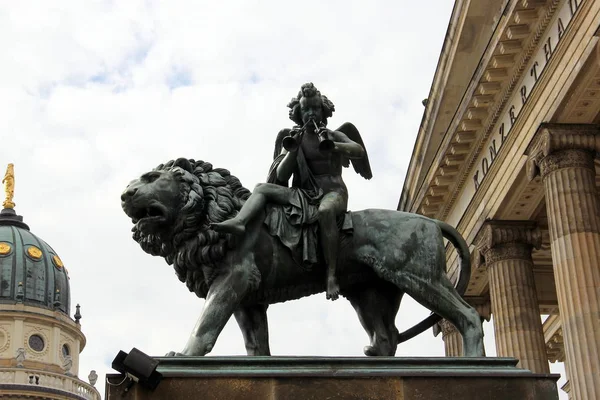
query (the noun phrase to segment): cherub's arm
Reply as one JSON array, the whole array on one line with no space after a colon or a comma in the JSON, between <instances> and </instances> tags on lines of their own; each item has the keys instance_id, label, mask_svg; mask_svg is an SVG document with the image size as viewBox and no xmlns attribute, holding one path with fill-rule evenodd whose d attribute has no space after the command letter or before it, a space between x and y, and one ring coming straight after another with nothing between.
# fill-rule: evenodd
<instances>
[{"instance_id":1,"label":"cherub's arm","mask_svg":"<svg viewBox=\"0 0 600 400\"><path fill-rule=\"evenodd\" d=\"M334 143L334 147L333 151L340 153L347 157L353 159L357 159L365 157L365 149L359 144L348 138L344 133L337 131L328 131L329 135Z\"/></svg>"},{"instance_id":2,"label":"cherub's arm","mask_svg":"<svg viewBox=\"0 0 600 400\"><path fill-rule=\"evenodd\" d=\"M288 182L292 175L294 171L296 163L298 151L288 152L286 149L282 148L282 154L286 154L282 160L277 167L277 172L276 170L278 180L284 182Z\"/></svg>"},{"instance_id":3,"label":"cherub's arm","mask_svg":"<svg viewBox=\"0 0 600 400\"><path fill-rule=\"evenodd\" d=\"M296 141L301 141L302 136L295 127L291 129L283 129L279 131L275 144L274 155L274 160L269 172L268 180L272 183L278 182L280 184L286 183L287 184L295 169L297 157L297 151L292 152L288 152L283 145L286 137L291 136L296 136Z\"/></svg>"}]
</instances>

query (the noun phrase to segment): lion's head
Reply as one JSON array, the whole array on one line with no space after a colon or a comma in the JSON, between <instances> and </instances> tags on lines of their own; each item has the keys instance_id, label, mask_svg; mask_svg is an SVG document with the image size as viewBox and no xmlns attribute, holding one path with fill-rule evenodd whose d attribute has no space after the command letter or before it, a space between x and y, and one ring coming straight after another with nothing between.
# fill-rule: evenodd
<instances>
[{"instance_id":1,"label":"lion's head","mask_svg":"<svg viewBox=\"0 0 600 400\"><path fill-rule=\"evenodd\" d=\"M129 183L121 197L123 210L133 220L133 237L147 253L164 257L169 264L173 264L179 279L187 283L189 289L199 295L204 295L204 281L202 268L212 268L224 257L225 253L233 244L229 235L220 234L209 228L212 223L224 221L234 216L251 193L241 185L237 178L224 169L214 169L210 163L180 158L160 165Z\"/></svg>"}]
</instances>

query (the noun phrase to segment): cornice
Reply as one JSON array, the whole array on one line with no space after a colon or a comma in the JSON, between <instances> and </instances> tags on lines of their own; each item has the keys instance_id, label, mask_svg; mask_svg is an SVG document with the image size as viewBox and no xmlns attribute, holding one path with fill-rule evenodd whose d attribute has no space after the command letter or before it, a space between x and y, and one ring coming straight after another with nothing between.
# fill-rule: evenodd
<instances>
[{"instance_id":1,"label":"cornice","mask_svg":"<svg viewBox=\"0 0 600 400\"><path fill-rule=\"evenodd\" d=\"M473 234L472 230L484 221L478 215L482 211L478 208L479 204L490 202L489 193L495 190L490 186L497 181L496 175L505 171L499 167L511 163L509 169L513 171L513 177L526 161L526 157L520 155L526 153L524 148L522 152L500 151L494 164L490 169L488 176L483 181L480 188L476 191L471 200L456 223L459 232L470 232L469 235ZM550 64L544 72L526 104L520 113L513 128L518 132L531 129L531 115L534 105L546 101L548 94L554 91L553 87L559 83L554 82L550 85L551 80L555 80L558 68L562 67L561 73L576 67L572 63L582 63L581 59L570 58L568 67L552 61L563 58L566 51L574 51L572 44L574 35L586 35L586 32L579 32L575 30L568 30L563 39L569 46L559 46L556 50ZM528 146L533 139L527 139L527 134L523 133L519 135L509 135L507 141L503 146L509 148L514 148L517 142L519 147ZM584 1L574 19L585 18L587 27L594 15L590 13L590 8L596 3L589 1ZM593 50L593 46L589 46L576 50L582 52L581 56L584 60ZM548 112L536 110L538 117ZM537 129L539 122L532 128ZM581 22L575 21L576 26ZM481 217L486 218L486 214Z\"/></svg>"},{"instance_id":2,"label":"cornice","mask_svg":"<svg viewBox=\"0 0 600 400\"><path fill-rule=\"evenodd\" d=\"M494 128L501 112L513 93L516 85L548 25L559 1L553 0L541 18L532 19L532 10L536 11L535 15L539 15L539 10L544 7L545 1L530 1L522 0L509 3L500 23L482 59L482 65L474 75L450 127L455 132L441 145L436 158L439 167L431 169L416 198L412 209L427 216L444 219L450 211L466 181L468 174ZM437 202L428 198L437 196L431 190L437 186L447 186L447 190L442 197L442 201ZM533 35L517 34L516 26L521 26L520 31L526 23L536 26ZM521 53L520 60L515 60L515 53ZM503 82L505 87L497 101L496 96L502 90ZM523 43L527 43L527 47L522 50ZM512 73L508 75L509 68Z\"/></svg>"},{"instance_id":3,"label":"cornice","mask_svg":"<svg viewBox=\"0 0 600 400\"><path fill-rule=\"evenodd\" d=\"M552 0L545 11L543 16L539 20L533 36L523 54L499 100L493 104L493 108L491 112L492 117L488 120L475 150L471 152L469 157L459 176L459 180L443 210L440 213L440 218L445 220L465 186L465 184L480 154L484 148L497 125L515 90L518 83L522 77L525 70L539 44L541 39L554 15L560 0ZM498 46L503 46L501 42Z\"/></svg>"},{"instance_id":4,"label":"cornice","mask_svg":"<svg viewBox=\"0 0 600 400\"><path fill-rule=\"evenodd\" d=\"M423 167L421 164L424 156L423 151L427 146L432 133L433 128L432 123L437 115L443 97L442 92L447 82L450 71L449 67L454 59L459 41L459 37L467 14L465 10L468 8L469 0L457 0L454 5L443 46L440 55L436 69L419 129L405 178L402 192L398 207L401 211L410 206L411 197L419 183L419 173L418 169Z\"/></svg>"}]
</instances>

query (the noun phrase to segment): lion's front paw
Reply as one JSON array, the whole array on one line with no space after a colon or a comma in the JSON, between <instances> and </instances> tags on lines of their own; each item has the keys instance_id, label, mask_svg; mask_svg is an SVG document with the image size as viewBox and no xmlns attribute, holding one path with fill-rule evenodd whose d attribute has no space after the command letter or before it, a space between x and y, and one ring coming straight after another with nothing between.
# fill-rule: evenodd
<instances>
[{"instance_id":1,"label":"lion's front paw","mask_svg":"<svg viewBox=\"0 0 600 400\"><path fill-rule=\"evenodd\" d=\"M373 346L365 346L363 350L364 354L369 357L378 356L380 355L376 348Z\"/></svg>"}]
</instances>

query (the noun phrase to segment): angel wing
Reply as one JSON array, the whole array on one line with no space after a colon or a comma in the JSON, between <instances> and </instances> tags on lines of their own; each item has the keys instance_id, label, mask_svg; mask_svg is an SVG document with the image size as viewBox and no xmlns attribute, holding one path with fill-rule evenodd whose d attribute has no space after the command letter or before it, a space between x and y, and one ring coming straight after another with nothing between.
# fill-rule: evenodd
<instances>
[{"instance_id":1,"label":"angel wing","mask_svg":"<svg viewBox=\"0 0 600 400\"><path fill-rule=\"evenodd\" d=\"M366 179L371 179L373 175L371 169L366 148L359 132L357 128L350 122L346 122L339 127L337 131L344 133L349 139L359 144L363 147L365 154L363 158L357 159L350 159L346 157L343 157L342 162L344 167L349 167L350 162L352 162L353 167L356 172L360 175Z\"/></svg>"},{"instance_id":2,"label":"angel wing","mask_svg":"<svg viewBox=\"0 0 600 400\"><path fill-rule=\"evenodd\" d=\"M281 153L283 146L282 141L283 143L283 138L290 135L290 133L291 129L283 129L279 131L279 132L276 139L275 144L273 156L273 159L277 158Z\"/></svg>"},{"instance_id":3,"label":"angel wing","mask_svg":"<svg viewBox=\"0 0 600 400\"><path fill-rule=\"evenodd\" d=\"M269 169L266 182L268 183L272 183L284 186L287 186L287 182L282 182L277 179L277 167L285 155L281 154L283 146L283 138L290 135L291 129L283 129L278 132L275 144L273 156L273 161Z\"/></svg>"}]
</instances>

